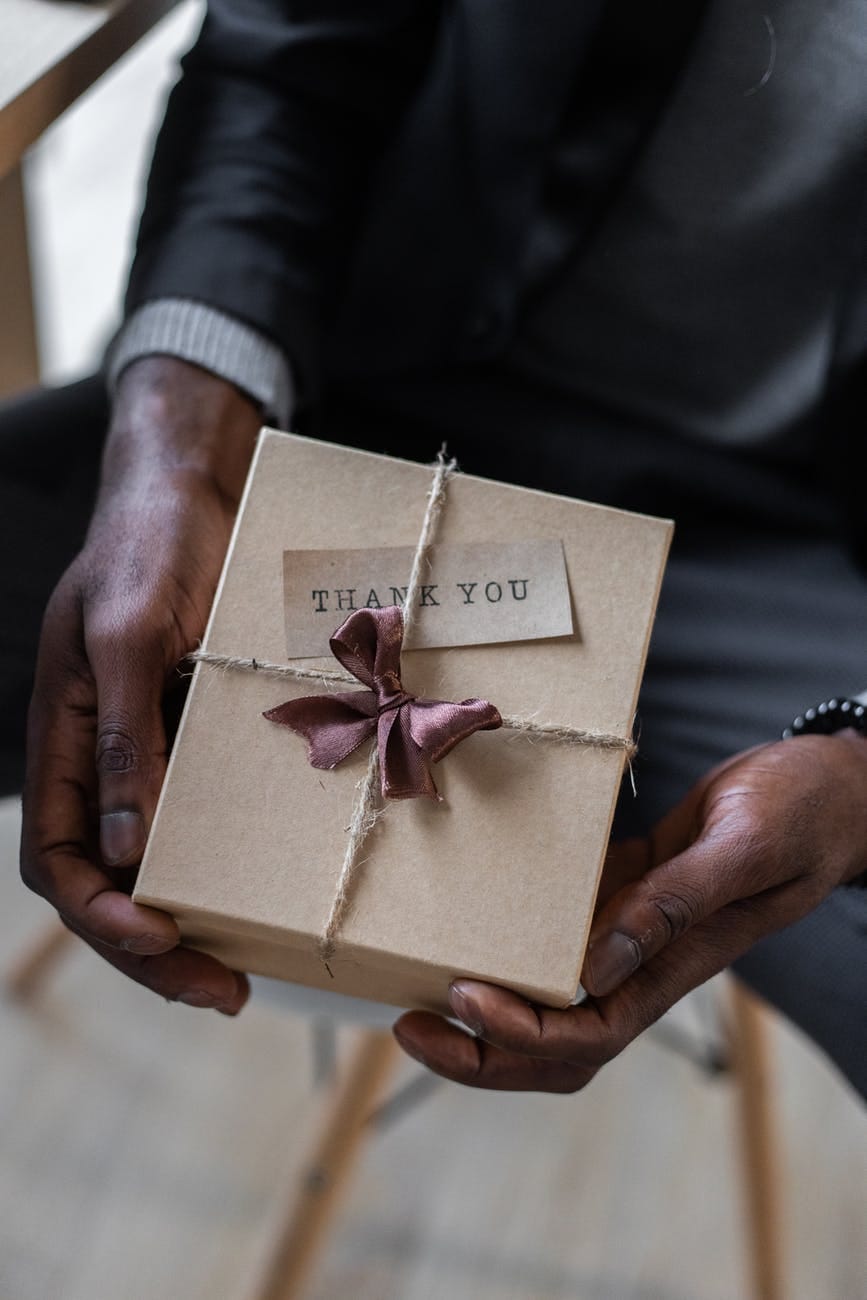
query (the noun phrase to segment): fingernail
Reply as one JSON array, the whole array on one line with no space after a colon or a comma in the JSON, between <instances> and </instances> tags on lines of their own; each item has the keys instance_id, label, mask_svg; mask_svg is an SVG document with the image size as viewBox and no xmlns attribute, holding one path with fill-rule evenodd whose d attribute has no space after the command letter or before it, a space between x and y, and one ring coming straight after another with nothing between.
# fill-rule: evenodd
<instances>
[{"instance_id":1,"label":"fingernail","mask_svg":"<svg viewBox=\"0 0 867 1300\"><path fill-rule=\"evenodd\" d=\"M147 955L164 952L174 945L164 937L152 934L144 934L126 938L120 942L121 949L137 954Z\"/></svg>"},{"instance_id":2,"label":"fingernail","mask_svg":"<svg viewBox=\"0 0 867 1300\"><path fill-rule=\"evenodd\" d=\"M450 989L450 1004L457 1015L466 1026L477 1036L481 1036L484 1031L484 1025L476 1004L460 984L453 984Z\"/></svg>"},{"instance_id":3,"label":"fingernail","mask_svg":"<svg viewBox=\"0 0 867 1300\"><path fill-rule=\"evenodd\" d=\"M138 855L143 850L146 836L144 821L140 813L130 810L125 810L103 814L100 819L100 849L104 863L110 866L121 862L134 855Z\"/></svg>"},{"instance_id":4,"label":"fingernail","mask_svg":"<svg viewBox=\"0 0 867 1300\"><path fill-rule=\"evenodd\" d=\"M238 1014L245 1004L246 999L241 996L242 991L239 983L236 977L236 985L235 989L231 995L227 997L221 998L215 1003L216 1010L223 1014L234 1016Z\"/></svg>"},{"instance_id":5,"label":"fingernail","mask_svg":"<svg viewBox=\"0 0 867 1300\"><path fill-rule=\"evenodd\" d=\"M428 1064L422 1052L413 1039L406 1038L399 1029L395 1027L393 1031L395 1037L402 1050L415 1060L424 1065Z\"/></svg>"},{"instance_id":6,"label":"fingernail","mask_svg":"<svg viewBox=\"0 0 867 1300\"><path fill-rule=\"evenodd\" d=\"M206 990L200 989L190 989L178 994L176 1001L192 1006L203 1008L214 1008L225 1003L226 999L221 998Z\"/></svg>"},{"instance_id":7,"label":"fingernail","mask_svg":"<svg viewBox=\"0 0 867 1300\"><path fill-rule=\"evenodd\" d=\"M588 953L588 962L593 992L599 994L605 994L618 986L637 969L641 962L640 948L634 939L620 932L615 931L591 943Z\"/></svg>"}]
</instances>

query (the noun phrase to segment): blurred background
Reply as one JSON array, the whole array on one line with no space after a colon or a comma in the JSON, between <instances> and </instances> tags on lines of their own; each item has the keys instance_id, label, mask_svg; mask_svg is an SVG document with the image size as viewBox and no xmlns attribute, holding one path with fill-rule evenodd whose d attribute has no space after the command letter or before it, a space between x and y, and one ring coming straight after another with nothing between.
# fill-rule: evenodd
<instances>
[{"instance_id":1,"label":"blurred background","mask_svg":"<svg viewBox=\"0 0 867 1300\"><path fill-rule=\"evenodd\" d=\"M205 8L203 0L185 0L125 55L41 137L27 155L24 177L28 203L30 245L41 365L45 382L56 383L75 379L98 368L105 345L119 321L123 293L154 134L160 123L164 100L177 74L177 59L193 41ZM55 10L85 10L85 5L51 2Z\"/></svg>"},{"instance_id":2,"label":"blurred background","mask_svg":"<svg viewBox=\"0 0 867 1300\"><path fill-rule=\"evenodd\" d=\"M867 1295L867 1136L860 1104L809 1044L773 1017L766 1017L769 1110L744 1129L762 1072L725 1069L730 990L723 979L694 998L618 1060L584 1094L569 1098L480 1094L431 1081L409 1060L399 1065L387 1091L398 1099L364 1132L346 1194L329 1225L302 1295L328 1300L351 1293L357 1300L696 1300L863 1300ZM273 1252L296 1197L311 1185L307 1160L326 1100L327 1030L258 998L237 1021L161 1001L118 976L77 941L20 997L8 988L0 1006L0 1299L5 1300L261 1300ZM179 52L191 41L201 15L199 0L184 0L40 137L23 162L42 379L53 384L95 368L119 317L121 295L151 142ZM16 877L19 807L9 799L0 805L0 976L50 933L50 912ZM743 1172L752 1156L773 1197L783 1280L756 1286L750 1270L757 1215ZM0 79L15 75L12 19L28 6L68 24L113 8L46 0L4 0L0 20ZM357 1031L337 1031L337 1060L345 1063ZM0 284L0 313L11 309Z\"/></svg>"}]
</instances>

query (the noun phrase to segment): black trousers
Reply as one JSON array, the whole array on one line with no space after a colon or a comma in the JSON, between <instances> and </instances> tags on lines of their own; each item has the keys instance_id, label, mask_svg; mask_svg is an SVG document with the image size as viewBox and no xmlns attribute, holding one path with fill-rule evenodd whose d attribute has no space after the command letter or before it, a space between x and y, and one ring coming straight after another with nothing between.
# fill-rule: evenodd
<instances>
[{"instance_id":1,"label":"black trousers","mask_svg":"<svg viewBox=\"0 0 867 1300\"><path fill-rule=\"evenodd\" d=\"M856 694L867 687L867 582L842 538L834 494L823 486L806 436L783 453L747 453L703 445L661 430L638 429L504 370L490 369L373 386L330 387L313 429L319 436L428 461L445 438L466 471L675 518L678 528L660 603L640 705L641 753L636 765L637 798L626 789L618 813L617 833L640 833L667 811L711 765L746 747L772 738L803 707L835 693ZM90 512L107 416L106 396L98 378L25 397L0 409L0 588L5 621L0 660L0 778L7 793L20 789L25 714L41 611L54 583L82 540ZM738 974L814 1039L862 1094L867 1096L867 889L840 888L807 918L756 945L737 965Z\"/></svg>"}]
</instances>

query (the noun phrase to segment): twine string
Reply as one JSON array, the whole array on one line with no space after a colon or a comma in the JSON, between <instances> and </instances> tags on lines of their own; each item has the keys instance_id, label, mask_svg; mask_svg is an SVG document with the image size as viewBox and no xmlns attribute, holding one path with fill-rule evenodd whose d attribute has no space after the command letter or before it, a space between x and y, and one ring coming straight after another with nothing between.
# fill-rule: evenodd
<instances>
[{"instance_id":1,"label":"twine string","mask_svg":"<svg viewBox=\"0 0 867 1300\"><path fill-rule=\"evenodd\" d=\"M599 749L621 751L631 760L638 750L635 742L618 734L573 727L563 724L539 722L532 718L515 715L501 714L503 729L517 732L531 739L542 739L556 743ZM326 686L340 684L358 685L358 679L342 669L307 668L247 657L225 655L196 649L187 657L190 661L221 669L247 671L255 671L265 676L314 681Z\"/></svg>"},{"instance_id":2,"label":"twine string","mask_svg":"<svg viewBox=\"0 0 867 1300\"><path fill-rule=\"evenodd\" d=\"M332 684L345 683L357 687L359 683L357 678L341 668L308 668L253 658L224 655L197 649L187 656L190 661L218 668L245 671L254 671L265 676L314 681L327 686Z\"/></svg>"},{"instance_id":3,"label":"twine string","mask_svg":"<svg viewBox=\"0 0 867 1300\"><path fill-rule=\"evenodd\" d=\"M410 629L416 618L416 599L421 582L422 567L427 558L427 553L434 537L446 496L447 481L455 471L457 463L455 459L446 459L445 444L438 454L428 495L425 513L415 550L403 608L404 634L404 644L408 646Z\"/></svg>"},{"instance_id":4,"label":"twine string","mask_svg":"<svg viewBox=\"0 0 867 1300\"><path fill-rule=\"evenodd\" d=\"M384 810L378 801L377 794L380 783L380 766L378 746L375 741L371 746L364 775L355 787L358 791L348 829L348 836L342 865L328 917L318 942L319 955L329 975L334 978L329 962L336 950L337 938L349 907L354 886L365 860L360 859L361 849L374 825Z\"/></svg>"},{"instance_id":5,"label":"twine string","mask_svg":"<svg viewBox=\"0 0 867 1300\"><path fill-rule=\"evenodd\" d=\"M329 975L333 978L330 961L336 950L337 939L349 908L352 895L364 864L361 851L378 817L384 810L379 803L380 765L378 746L375 740L371 747L365 772L357 787L358 791L349 826L343 861L328 916L318 944L319 955ZM456 469L456 460L446 458L444 445L438 455L428 495L425 512L413 557L403 608L404 645L415 616L415 606L427 553L433 539L445 499L447 480Z\"/></svg>"},{"instance_id":6,"label":"twine string","mask_svg":"<svg viewBox=\"0 0 867 1300\"><path fill-rule=\"evenodd\" d=\"M380 765L378 745L373 741L364 774L356 786L357 793L348 828L345 852L328 916L318 941L318 953L329 975L334 978L330 963L366 858L361 858L361 851L372 829L384 810L379 803ZM438 455L427 499L425 513L415 550L403 607L405 644L416 615L417 598L428 550L433 541L446 496L447 481L456 469L456 460L447 459L444 446ZM599 750L618 751L624 753L630 765L637 748L632 738L511 715L502 715L502 727L529 738ZM257 672L263 675L319 682L323 684L357 684L357 679L341 668L310 668L240 656L225 655L199 649L187 656L195 663L228 670Z\"/></svg>"}]
</instances>

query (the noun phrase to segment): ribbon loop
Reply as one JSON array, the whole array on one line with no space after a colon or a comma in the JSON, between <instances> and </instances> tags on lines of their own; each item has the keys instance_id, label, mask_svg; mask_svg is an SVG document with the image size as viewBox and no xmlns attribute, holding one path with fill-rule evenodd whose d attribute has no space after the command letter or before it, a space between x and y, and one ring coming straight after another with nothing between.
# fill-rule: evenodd
<instances>
[{"instance_id":1,"label":"ribbon loop","mask_svg":"<svg viewBox=\"0 0 867 1300\"><path fill-rule=\"evenodd\" d=\"M403 616L398 606L354 611L329 640L333 655L368 690L294 699L265 712L264 716L301 734L307 740L309 762L318 769L332 769L353 753L366 739L376 737L380 760L382 795L387 798L439 797L427 764L438 761L459 743L478 730L496 729L503 724L499 712L490 702L472 698L459 703L418 698L404 690L400 676L400 660L403 636Z\"/></svg>"},{"instance_id":2,"label":"ribbon loop","mask_svg":"<svg viewBox=\"0 0 867 1300\"><path fill-rule=\"evenodd\" d=\"M380 689L398 692L402 690L400 682L400 660L403 636L403 618L399 607L391 606L379 610L366 608L351 613L330 639L331 652L343 667L365 685L379 693Z\"/></svg>"}]
</instances>

